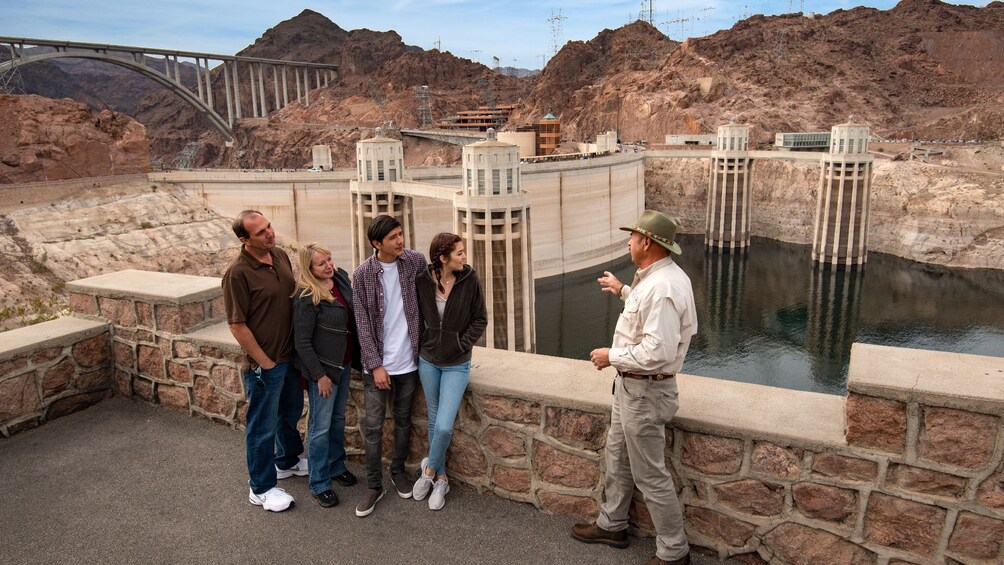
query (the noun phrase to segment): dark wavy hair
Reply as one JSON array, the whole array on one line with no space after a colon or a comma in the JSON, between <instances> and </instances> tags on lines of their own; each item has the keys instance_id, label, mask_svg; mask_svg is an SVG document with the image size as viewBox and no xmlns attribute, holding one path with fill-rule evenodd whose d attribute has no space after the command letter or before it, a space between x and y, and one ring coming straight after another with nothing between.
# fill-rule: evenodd
<instances>
[{"instance_id":1,"label":"dark wavy hair","mask_svg":"<svg viewBox=\"0 0 1004 565\"><path fill-rule=\"evenodd\" d=\"M441 257L449 257L457 243L461 242L462 238L456 234L443 232L433 237L430 247L429 255L432 265L437 284L437 287L440 292L446 292L441 282L443 262L441 261Z\"/></svg>"},{"instance_id":2,"label":"dark wavy hair","mask_svg":"<svg viewBox=\"0 0 1004 565\"><path fill-rule=\"evenodd\" d=\"M372 242L382 243L383 239L392 231L402 225L397 219L387 215L379 215L373 219L367 230L367 237L373 247L377 247Z\"/></svg>"}]
</instances>

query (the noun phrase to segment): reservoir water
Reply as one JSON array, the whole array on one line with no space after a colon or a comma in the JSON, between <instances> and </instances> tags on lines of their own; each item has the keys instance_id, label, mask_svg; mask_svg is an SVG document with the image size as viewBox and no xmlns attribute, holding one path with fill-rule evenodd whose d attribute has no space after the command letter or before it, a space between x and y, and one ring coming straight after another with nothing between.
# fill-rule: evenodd
<instances>
[{"instance_id":1,"label":"reservoir water","mask_svg":"<svg viewBox=\"0 0 1004 565\"><path fill-rule=\"evenodd\" d=\"M837 270L814 268L809 247L755 238L745 255L709 253L700 235L678 236L684 253L676 259L693 282L700 326L683 367L685 373L793 389L846 395L847 369L852 342L999 356L1004 366L1004 270L951 269L918 263L872 251L863 270ZM609 345L622 302L600 290L596 278L607 269L629 284L636 268L629 260L625 243L625 257L608 265L536 281L537 353L585 360L592 349Z\"/></svg>"}]
</instances>

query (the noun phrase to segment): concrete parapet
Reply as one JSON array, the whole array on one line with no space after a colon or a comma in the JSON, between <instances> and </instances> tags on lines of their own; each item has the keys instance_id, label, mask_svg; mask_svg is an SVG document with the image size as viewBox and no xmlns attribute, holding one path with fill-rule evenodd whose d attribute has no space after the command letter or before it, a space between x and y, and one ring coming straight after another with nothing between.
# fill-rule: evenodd
<instances>
[{"instance_id":1,"label":"concrete parapet","mask_svg":"<svg viewBox=\"0 0 1004 565\"><path fill-rule=\"evenodd\" d=\"M852 350L847 398L679 374L681 409L668 430L666 455L684 510L690 543L751 562L1001 563L1004 552L1004 361L996 358L855 344ZM223 320L215 318L176 332L151 324L150 307L182 298L150 296L150 289L170 286L146 285L142 295L129 295L119 283L114 298L81 293L113 291L82 280L72 288L111 323L69 318L6 333L0 358L0 429L5 435L38 425L73 401L56 402L71 394L90 402L105 396L112 381L116 392L241 428L246 406L240 369L244 357ZM476 347L470 384L461 406L447 460L452 479L551 512L589 520L595 518L603 498L604 447L610 422L612 369L597 372L588 362ZM363 388L355 375L346 416L346 445L351 458L362 460ZM416 468L428 446L424 396L417 394L409 465ZM632 530L645 536L655 529L640 494L629 511ZM62 377L69 368L92 377ZM112 379L92 367L114 367ZM194 292L203 308L208 296ZM13 405L29 409L8 415ZM120 301L108 308L101 299Z\"/></svg>"},{"instance_id":2,"label":"concrete parapet","mask_svg":"<svg viewBox=\"0 0 1004 565\"><path fill-rule=\"evenodd\" d=\"M111 395L111 350L108 323L74 318L61 318L56 320L5 332L0 343L0 435L6 437L37 426L47 421L80 410Z\"/></svg>"}]
</instances>

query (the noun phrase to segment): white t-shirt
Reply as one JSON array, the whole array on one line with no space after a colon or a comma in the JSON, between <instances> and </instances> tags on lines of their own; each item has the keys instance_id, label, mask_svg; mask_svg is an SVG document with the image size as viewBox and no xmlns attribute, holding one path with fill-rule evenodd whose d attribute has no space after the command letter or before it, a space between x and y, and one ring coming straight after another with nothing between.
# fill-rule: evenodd
<instances>
[{"instance_id":1,"label":"white t-shirt","mask_svg":"<svg viewBox=\"0 0 1004 565\"><path fill-rule=\"evenodd\" d=\"M381 263L382 270L380 278L384 296L383 324L384 328L383 351L383 366L387 371L389 375L398 375L416 371L417 365L408 330L407 320L405 314L397 261L390 263Z\"/></svg>"}]
</instances>

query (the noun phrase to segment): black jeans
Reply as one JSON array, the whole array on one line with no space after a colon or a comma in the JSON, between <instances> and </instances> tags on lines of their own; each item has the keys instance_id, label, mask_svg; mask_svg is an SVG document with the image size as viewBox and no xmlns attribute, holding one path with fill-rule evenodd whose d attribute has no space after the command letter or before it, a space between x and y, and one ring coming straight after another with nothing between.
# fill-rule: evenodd
<instances>
[{"instance_id":1,"label":"black jeans","mask_svg":"<svg viewBox=\"0 0 1004 565\"><path fill-rule=\"evenodd\" d=\"M365 443L365 458L368 488L383 489L382 466L382 451L383 429L388 400L392 398L393 404L392 412L394 421L394 445L390 469L392 474L405 471L404 465L410 451L411 418L412 404L418 380L418 371L391 376L391 390L377 389L372 374L363 372L365 400L364 437Z\"/></svg>"}]
</instances>

